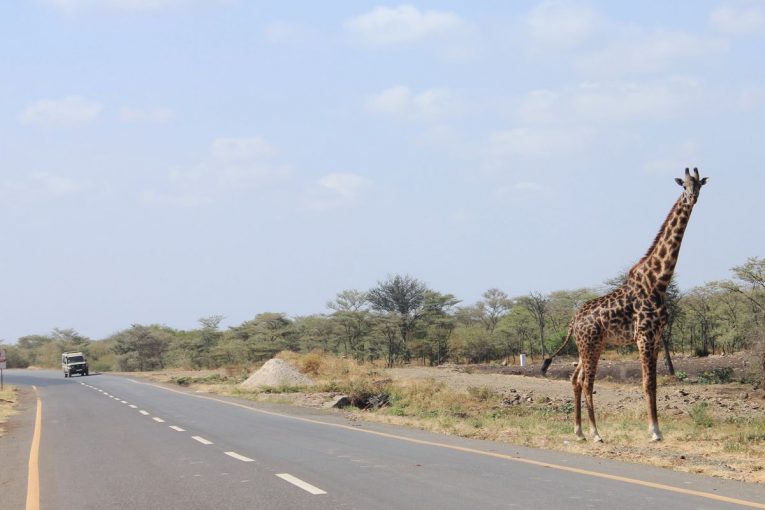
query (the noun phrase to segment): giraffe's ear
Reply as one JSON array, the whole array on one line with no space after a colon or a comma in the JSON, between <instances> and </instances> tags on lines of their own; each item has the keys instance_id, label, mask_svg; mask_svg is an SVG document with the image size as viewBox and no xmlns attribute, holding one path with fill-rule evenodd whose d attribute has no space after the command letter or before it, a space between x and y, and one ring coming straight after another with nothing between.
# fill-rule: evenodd
<instances>
[{"instance_id":1,"label":"giraffe's ear","mask_svg":"<svg viewBox=\"0 0 765 510\"><path fill-rule=\"evenodd\" d=\"M700 183L702 186L706 184L708 179L708 177L707 177L700 179Z\"/></svg>"},{"instance_id":2,"label":"giraffe's ear","mask_svg":"<svg viewBox=\"0 0 765 510\"><path fill-rule=\"evenodd\" d=\"M684 186L684 181L682 179L678 178L676 178L675 181L678 185L683 186Z\"/></svg>"}]
</instances>

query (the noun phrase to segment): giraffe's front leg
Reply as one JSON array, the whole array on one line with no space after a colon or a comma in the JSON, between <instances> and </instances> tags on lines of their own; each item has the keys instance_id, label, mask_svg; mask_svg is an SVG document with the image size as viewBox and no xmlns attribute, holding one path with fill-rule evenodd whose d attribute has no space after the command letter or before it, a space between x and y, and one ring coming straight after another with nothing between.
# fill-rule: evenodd
<instances>
[{"instance_id":1,"label":"giraffe's front leg","mask_svg":"<svg viewBox=\"0 0 765 510\"><path fill-rule=\"evenodd\" d=\"M649 419L648 431L651 435L651 441L657 442L663 439L659 426L658 419L656 396L657 383L656 379L657 375L656 369L658 348L653 336L649 333L642 332L638 334L637 344L640 352L643 381L643 387L648 409Z\"/></svg>"}]
</instances>

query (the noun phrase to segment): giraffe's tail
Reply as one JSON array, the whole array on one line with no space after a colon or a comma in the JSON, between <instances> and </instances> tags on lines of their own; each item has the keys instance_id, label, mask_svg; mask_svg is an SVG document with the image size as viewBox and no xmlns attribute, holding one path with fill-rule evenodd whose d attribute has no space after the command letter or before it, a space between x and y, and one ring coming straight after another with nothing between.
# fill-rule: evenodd
<instances>
[{"instance_id":1,"label":"giraffe's tail","mask_svg":"<svg viewBox=\"0 0 765 510\"><path fill-rule=\"evenodd\" d=\"M572 336L572 331L570 326L566 337L564 341L554 353L544 360L541 369L541 373L544 377L554 357L558 355L566 346Z\"/></svg>"}]
</instances>

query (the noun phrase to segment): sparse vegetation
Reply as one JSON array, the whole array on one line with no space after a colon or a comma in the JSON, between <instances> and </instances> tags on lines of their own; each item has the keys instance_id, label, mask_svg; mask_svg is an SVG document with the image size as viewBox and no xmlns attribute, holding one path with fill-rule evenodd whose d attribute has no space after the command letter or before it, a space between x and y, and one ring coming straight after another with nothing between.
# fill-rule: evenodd
<instances>
[{"instance_id":1,"label":"sparse vegetation","mask_svg":"<svg viewBox=\"0 0 765 510\"><path fill-rule=\"evenodd\" d=\"M13 386L5 384L3 391L0 391L0 436L2 436L4 432L3 424L5 423L9 416L15 414L15 407L17 403L17 399L16 388Z\"/></svg>"}]
</instances>

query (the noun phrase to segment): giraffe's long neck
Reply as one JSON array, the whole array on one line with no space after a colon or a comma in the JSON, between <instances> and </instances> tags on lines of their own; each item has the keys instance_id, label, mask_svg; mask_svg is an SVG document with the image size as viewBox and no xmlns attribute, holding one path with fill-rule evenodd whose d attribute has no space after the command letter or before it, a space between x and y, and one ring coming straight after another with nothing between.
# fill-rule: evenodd
<instances>
[{"instance_id":1,"label":"giraffe's long neck","mask_svg":"<svg viewBox=\"0 0 765 510\"><path fill-rule=\"evenodd\" d=\"M629 272L629 279L640 283L650 290L658 290L662 295L666 292L676 265L682 241L693 207L685 203L681 195L670 211L652 245L646 254Z\"/></svg>"}]
</instances>

